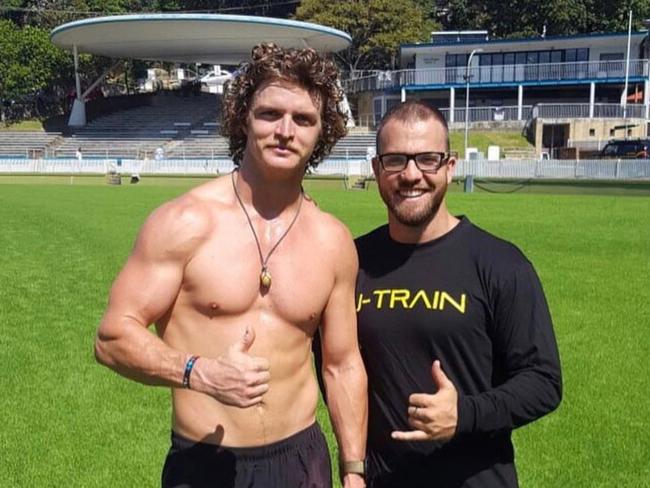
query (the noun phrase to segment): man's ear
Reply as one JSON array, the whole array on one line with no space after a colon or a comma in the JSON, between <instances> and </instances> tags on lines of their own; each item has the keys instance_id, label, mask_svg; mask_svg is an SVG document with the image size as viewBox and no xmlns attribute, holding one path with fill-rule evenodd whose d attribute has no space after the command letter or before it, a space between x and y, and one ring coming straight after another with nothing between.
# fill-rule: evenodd
<instances>
[{"instance_id":1,"label":"man's ear","mask_svg":"<svg viewBox=\"0 0 650 488\"><path fill-rule=\"evenodd\" d=\"M457 159L453 156L449 156L448 160L446 164L447 172L447 184L451 184L455 171Z\"/></svg>"},{"instance_id":2,"label":"man's ear","mask_svg":"<svg viewBox=\"0 0 650 488\"><path fill-rule=\"evenodd\" d=\"M372 157L372 166L373 172L375 176L375 179L379 180L380 164L379 160L377 156Z\"/></svg>"}]
</instances>

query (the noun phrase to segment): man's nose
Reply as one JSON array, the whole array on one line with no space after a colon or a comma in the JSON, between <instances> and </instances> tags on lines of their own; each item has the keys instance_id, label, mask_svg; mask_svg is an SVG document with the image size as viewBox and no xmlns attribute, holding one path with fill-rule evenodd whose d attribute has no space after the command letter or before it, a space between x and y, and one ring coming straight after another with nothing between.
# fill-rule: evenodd
<instances>
[{"instance_id":1,"label":"man's nose","mask_svg":"<svg viewBox=\"0 0 650 488\"><path fill-rule=\"evenodd\" d=\"M422 177L422 173L416 164L414 159L410 158L407 162L406 166L400 173L400 178L405 181L414 181L418 180Z\"/></svg>"},{"instance_id":2,"label":"man's nose","mask_svg":"<svg viewBox=\"0 0 650 488\"><path fill-rule=\"evenodd\" d=\"M276 134L283 138L292 138L294 135L294 126L293 121L289 115L286 115L279 120L276 129Z\"/></svg>"}]
</instances>

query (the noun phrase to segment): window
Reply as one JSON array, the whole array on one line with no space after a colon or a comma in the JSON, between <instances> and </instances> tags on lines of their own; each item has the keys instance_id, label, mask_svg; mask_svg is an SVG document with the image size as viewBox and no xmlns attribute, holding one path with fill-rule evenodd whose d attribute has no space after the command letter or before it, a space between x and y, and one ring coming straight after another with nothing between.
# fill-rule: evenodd
<instances>
[{"instance_id":1,"label":"window","mask_svg":"<svg viewBox=\"0 0 650 488\"><path fill-rule=\"evenodd\" d=\"M445 62L446 67L465 67L467 63L467 59L468 55L464 54L447 54Z\"/></svg>"},{"instance_id":2,"label":"window","mask_svg":"<svg viewBox=\"0 0 650 488\"><path fill-rule=\"evenodd\" d=\"M601 53L600 56L600 61L613 61L624 60L625 56L624 53Z\"/></svg>"},{"instance_id":3,"label":"window","mask_svg":"<svg viewBox=\"0 0 650 488\"><path fill-rule=\"evenodd\" d=\"M620 52L620 53L600 53L599 74L605 74L609 77L620 77L625 76L624 53Z\"/></svg>"}]
</instances>

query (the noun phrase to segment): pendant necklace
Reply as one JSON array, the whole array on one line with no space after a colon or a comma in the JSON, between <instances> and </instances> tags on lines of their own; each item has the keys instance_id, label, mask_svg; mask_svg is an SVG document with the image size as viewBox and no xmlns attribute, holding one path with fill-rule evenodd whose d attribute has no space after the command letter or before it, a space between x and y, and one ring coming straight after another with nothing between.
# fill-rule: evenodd
<instances>
[{"instance_id":1,"label":"pendant necklace","mask_svg":"<svg viewBox=\"0 0 650 488\"><path fill-rule=\"evenodd\" d=\"M270 272L268 270L267 265L269 258L289 232L299 216L303 199L303 193L301 190L298 207L292 221L284 232L270 250L265 259L263 256L260 243L249 215L242 201L237 189L235 178L235 174L238 170L234 169L231 174L231 178L234 192L237 200L245 215L255 240L258 251L261 264L260 283L263 288L268 289L270 288L272 280Z\"/></svg>"}]
</instances>

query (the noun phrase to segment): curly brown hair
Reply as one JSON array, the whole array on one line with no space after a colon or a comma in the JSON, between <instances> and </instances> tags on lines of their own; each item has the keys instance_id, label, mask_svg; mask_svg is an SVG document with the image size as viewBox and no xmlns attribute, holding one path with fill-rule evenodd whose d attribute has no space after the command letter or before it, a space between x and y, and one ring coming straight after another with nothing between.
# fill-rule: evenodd
<instances>
[{"instance_id":1,"label":"curly brown hair","mask_svg":"<svg viewBox=\"0 0 650 488\"><path fill-rule=\"evenodd\" d=\"M307 167L316 167L329 153L338 140L347 133L346 125L347 117L341 110L340 103L343 98L343 93L339 81L339 72L334 62L320 55L313 48L297 49L284 49L272 43L262 43L253 48L251 62L243 64L225 87L223 101L222 134L229 138L229 153L237 167L241 163L247 140L245 132L248 114L254 94L265 83L276 80L284 80L297 84L305 89L321 103L322 127L320 137L307 163Z\"/></svg>"}]
</instances>

